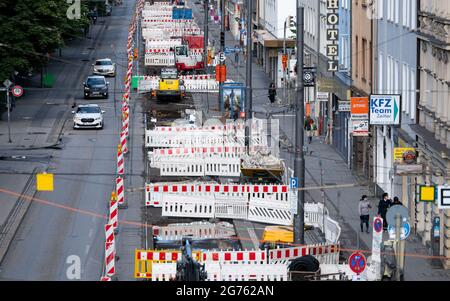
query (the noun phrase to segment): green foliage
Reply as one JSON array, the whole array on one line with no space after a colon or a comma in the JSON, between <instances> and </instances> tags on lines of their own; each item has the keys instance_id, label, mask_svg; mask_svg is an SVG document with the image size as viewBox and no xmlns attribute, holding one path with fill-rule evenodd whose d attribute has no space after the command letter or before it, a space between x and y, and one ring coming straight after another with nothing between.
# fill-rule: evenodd
<instances>
[{"instance_id":1,"label":"green foliage","mask_svg":"<svg viewBox=\"0 0 450 301\"><path fill-rule=\"evenodd\" d=\"M67 18L67 11L71 4L68 4L66 0L2 0L0 3L0 27L2 32L0 42L0 81L10 77L13 71L26 72L32 70L39 70L48 62L49 54L59 48L64 46L65 40L71 37L81 37L84 28L88 26L89 22L86 16L87 10L87 3L82 0L81 17L79 20L71 20Z\"/></svg>"}]
</instances>

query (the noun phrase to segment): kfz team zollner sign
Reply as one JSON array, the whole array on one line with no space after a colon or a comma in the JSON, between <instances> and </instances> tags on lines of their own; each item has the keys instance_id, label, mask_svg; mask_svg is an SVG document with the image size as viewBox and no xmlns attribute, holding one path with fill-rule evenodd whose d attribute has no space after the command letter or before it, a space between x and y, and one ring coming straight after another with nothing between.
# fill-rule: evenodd
<instances>
[{"instance_id":1,"label":"kfz team zollner sign","mask_svg":"<svg viewBox=\"0 0 450 301\"><path fill-rule=\"evenodd\" d=\"M369 114L370 124L373 125L400 125L401 105L401 95L371 95L370 100Z\"/></svg>"}]
</instances>

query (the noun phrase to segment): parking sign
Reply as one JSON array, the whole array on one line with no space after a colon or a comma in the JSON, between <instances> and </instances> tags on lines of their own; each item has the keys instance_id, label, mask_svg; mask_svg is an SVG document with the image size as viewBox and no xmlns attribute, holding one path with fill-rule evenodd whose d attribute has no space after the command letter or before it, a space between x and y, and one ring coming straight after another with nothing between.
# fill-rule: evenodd
<instances>
[{"instance_id":1,"label":"parking sign","mask_svg":"<svg viewBox=\"0 0 450 301\"><path fill-rule=\"evenodd\" d=\"M293 189L298 189L298 178L296 177L292 177L294 178L290 178L290 188Z\"/></svg>"}]
</instances>

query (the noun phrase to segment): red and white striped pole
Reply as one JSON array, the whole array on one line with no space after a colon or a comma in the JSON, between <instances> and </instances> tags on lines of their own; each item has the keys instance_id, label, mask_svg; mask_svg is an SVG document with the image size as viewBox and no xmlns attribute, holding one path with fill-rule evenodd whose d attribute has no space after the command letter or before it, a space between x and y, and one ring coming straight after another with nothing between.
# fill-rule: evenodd
<instances>
[{"instance_id":1,"label":"red and white striped pole","mask_svg":"<svg viewBox=\"0 0 450 301\"><path fill-rule=\"evenodd\" d=\"M117 177L116 180L116 190L118 202L118 205L119 209L125 209L128 207L124 197L124 179L120 177Z\"/></svg>"},{"instance_id":2,"label":"red and white striped pole","mask_svg":"<svg viewBox=\"0 0 450 301\"><path fill-rule=\"evenodd\" d=\"M113 191L111 195L110 205L109 224L112 224L114 231L116 234L118 231L118 204L117 200L116 193Z\"/></svg>"},{"instance_id":3,"label":"red and white striped pole","mask_svg":"<svg viewBox=\"0 0 450 301\"><path fill-rule=\"evenodd\" d=\"M110 281L112 281L111 277L106 276L102 276L100 279L101 282Z\"/></svg>"},{"instance_id":4,"label":"red and white striped pole","mask_svg":"<svg viewBox=\"0 0 450 301\"><path fill-rule=\"evenodd\" d=\"M128 149L127 136L125 131L123 129L120 134L120 138L122 147L123 153L126 154L128 153Z\"/></svg>"},{"instance_id":5,"label":"red and white striped pole","mask_svg":"<svg viewBox=\"0 0 450 301\"><path fill-rule=\"evenodd\" d=\"M115 274L115 251L114 242L105 242L105 275L108 277L113 277Z\"/></svg>"},{"instance_id":6,"label":"red and white striped pole","mask_svg":"<svg viewBox=\"0 0 450 301\"><path fill-rule=\"evenodd\" d=\"M109 223L105 225L105 236L106 242L114 242L115 237L114 232L114 225L110 223Z\"/></svg>"},{"instance_id":7,"label":"red and white striped pole","mask_svg":"<svg viewBox=\"0 0 450 301\"><path fill-rule=\"evenodd\" d=\"M117 157L117 175L124 175L124 156L122 151L122 147L119 143Z\"/></svg>"}]
</instances>

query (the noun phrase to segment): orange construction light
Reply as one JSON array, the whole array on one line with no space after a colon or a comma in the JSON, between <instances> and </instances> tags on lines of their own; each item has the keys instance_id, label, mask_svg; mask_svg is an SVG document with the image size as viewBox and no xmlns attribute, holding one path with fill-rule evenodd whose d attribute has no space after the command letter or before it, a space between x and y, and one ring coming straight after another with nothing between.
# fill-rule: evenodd
<instances>
[{"instance_id":1,"label":"orange construction light","mask_svg":"<svg viewBox=\"0 0 450 301\"><path fill-rule=\"evenodd\" d=\"M134 50L134 59L137 60L138 58L138 50L136 47Z\"/></svg>"}]
</instances>

